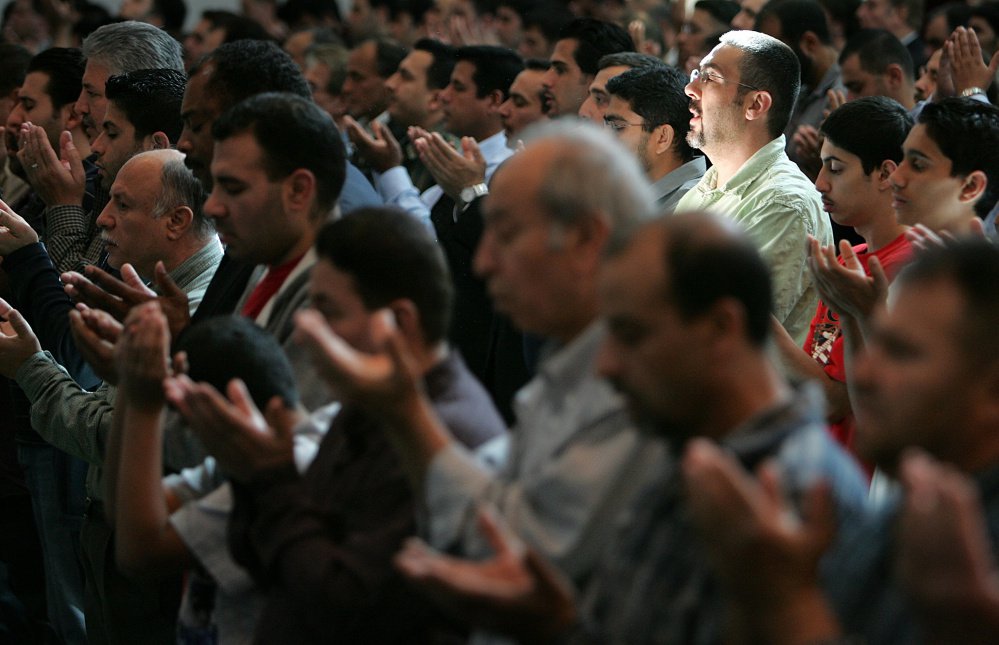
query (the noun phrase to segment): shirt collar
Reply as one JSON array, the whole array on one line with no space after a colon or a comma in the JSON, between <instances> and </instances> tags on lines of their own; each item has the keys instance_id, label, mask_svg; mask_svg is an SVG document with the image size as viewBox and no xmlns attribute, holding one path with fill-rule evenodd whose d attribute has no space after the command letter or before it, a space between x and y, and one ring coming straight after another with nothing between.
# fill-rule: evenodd
<instances>
[{"instance_id":1,"label":"shirt collar","mask_svg":"<svg viewBox=\"0 0 999 645\"><path fill-rule=\"evenodd\" d=\"M753 154L722 188L717 185L717 169L715 165L705 173L705 177L699 187L702 192L707 192L717 190L740 197L751 184L761 175L774 165L784 153L786 143L784 135L780 135Z\"/></svg>"}]
</instances>

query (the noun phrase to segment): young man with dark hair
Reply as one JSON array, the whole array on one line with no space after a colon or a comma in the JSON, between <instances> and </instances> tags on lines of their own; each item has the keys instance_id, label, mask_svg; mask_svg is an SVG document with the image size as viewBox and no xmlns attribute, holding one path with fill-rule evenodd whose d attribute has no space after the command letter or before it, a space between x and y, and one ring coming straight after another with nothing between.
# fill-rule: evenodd
<instances>
[{"instance_id":1,"label":"young man with dark hair","mask_svg":"<svg viewBox=\"0 0 999 645\"><path fill-rule=\"evenodd\" d=\"M911 259L912 248L904 234L907 227L898 222L892 203L893 198L890 177L902 161L904 141L912 126L912 120L900 104L886 97L865 97L846 103L827 117L820 131L824 138L821 154L823 164L816 181L816 187L822 196L823 208L834 222L853 229L866 242L853 247L852 253L868 275L879 269L890 280ZM840 313L832 310L826 302L820 301L804 345L796 345L788 335L776 329L777 345L790 373L822 383L826 396L827 416L833 436L844 446L853 449L855 424L847 391L845 346ZM847 261L841 256L839 262L844 265ZM868 268L873 261L878 269Z\"/></svg>"},{"instance_id":2,"label":"young man with dark hair","mask_svg":"<svg viewBox=\"0 0 999 645\"><path fill-rule=\"evenodd\" d=\"M587 96L578 110L578 116L592 120L599 125L603 125L603 116L609 100L606 85L609 80L631 69L659 66L664 64L661 59L651 55L634 52L620 52L602 57L598 64L598 70L589 86Z\"/></svg>"},{"instance_id":3,"label":"young man with dark hair","mask_svg":"<svg viewBox=\"0 0 999 645\"><path fill-rule=\"evenodd\" d=\"M796 342L803 343L819 298L806 267L806 241L810 235L827 244L833 240L828 219L822 214L819 196L807 178L786 155L784 135L800 86L799 62L791 49L776 39L757 32L737 31L722 35L720 45L701 61L685 91L691 97L689 143L707 156L713 164L699 184L685 194L677 206L677 211L707 209L723 214L744 226L771 266L775 292L774 313Z\"/></svg>"},{"instance_id":4,"label":"young man with dark hair","mask_svg":"<svg viewBox=\"0 0 999 645\"><path fill-rule=\"evenodd\" d=\"M259 641L327 642L331 632L350 641L373 639L378 642L425 641L435 621L413 594L404 589L391 561L404 539L416 533L417 498L406 479L403 460L395 454L385 418L347 402L337 414L306 474L299 476L293 465L288 427L277 424L269 438L248 427L245 406L230 386L227 391L242 412L209 388L180 379L170 396L188 416L223 469L233 477L235 498L230 537L234 555L267 591L267 600L254 634ZM326 334L334 333L357 351L372 352L380 345L379 325L391 325L412 345L412 368L425 387L435 409L464 447L473 448L503 432L503 425L485 393L446 344L451 290L447 267L439 247L420 223L392 209L361 209L325 226L316 238L317 263L308 289L314 310L299 315L299 323ZM211 409L231 411L233 422L219 424L203 411L206 401ZM277 419L273 402L267 418ZM245 440L257 447L247 450Z\"/></svg>"},{"instance_id":5,"label":"young man with dark hair","mask_svg":"<svg viewBox=\"0 0 999 645\"><path fill-rule=\"evenodd\" d=\"M550 67L550 61L529 58L525 63L525 68L516 77L510 87L508 98L497 108L501 118L508 146L516 145L517 136L530 125L537 122L547 120L551 107L551 100L544 83L544 76Z\"/></svg>"},{"instance_id":6,"label":"young man with dark hair","mask_svg":"<svg viewBox=\"0 0 999 645\"><path fill-rule=\"evenodd\" d=\"M890 33L910 54L914 69L920 68L926 61L926 53L925 46L918 32L923 26L923 2L916 0L866 0L857 7L856 14L862 28L884 30Z\"/></svg>"},{"instance_id":7,"label":"young man with dark hair","mask_svg":"<svg viewBox=\"0 0 999 645\"><path fill-rule=\"evenodd\" d=\"M563 26L551 57L552 66L544 81L551 91L553 104L552 116L576 115L586 98L588 89L599 69L598 64L603 55L634 50L634 43L626 31L618 25L589 18L579 18Z\"/></svg>"},{"instance_id":8,"label":"young man with dark hair","mask_svg":"<svg viewBox=\"0 0 999 645\"><path fill-rule=\"evenodd\" d=\"M347 72L342 91L343 98L349 115L365 126L383 113L388 105L390 93L385 84L386 80L396 72L400 63L408 53L405 48L391 41L383 39L370 39L357 44L350 52L347 61Z\"/></svg>"},{"instance_id":9,"label":"young man with dark hair","mask_svg":"<svg viewBox=\"0 0 999 645\"><path fill-rule=\"evenodd\" d=\"M604 114L604 123L637 157L653 187L657 205L662 212L672 212L683 195L699 182L707 168L703 155L695 156L686 138L689 130L690 99L683 91L688 79L675 68L663 65L642 69L633 69L608 80L606 89L610 98Z\"/></svg>"},{"instance_id":10,"label":"young man with dark hair","mask_svg":"<svg viewBox=\"0 0 999 645\"><path fill-rule=\"evenodd\" d=\"M915 109L915 80L913 60L906 48L890 33L880 30L864 30L849 40L839 56L843 84L846 88L848 99L866 96L886 96L895 100L909 110ZM883 3L889 0L876 0Z\"/></svg>"},{"instance_id":11,"label":"young man with dark hair","mask_svg":"<svg viewBox=\"0 0 999 645\"><path fill-rule=\"evenodd\" d=\"M18 92L24 81L28 65L32 57L28 51L19 45L0 43L0 80L0 116L0 123L6 124L8 116L18 101ZM0 141L0 195L9 204L16 204L27 194L30 188L24 179L12 172L5 143Z\"/></svg>"}]
</instances>

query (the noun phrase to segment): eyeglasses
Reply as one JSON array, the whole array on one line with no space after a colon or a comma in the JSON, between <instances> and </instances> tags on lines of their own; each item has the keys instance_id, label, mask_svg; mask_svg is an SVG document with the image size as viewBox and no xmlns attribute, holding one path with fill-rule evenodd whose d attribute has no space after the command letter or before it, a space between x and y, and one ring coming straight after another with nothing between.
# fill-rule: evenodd
<instances>
[{"instance_id":1,"label":"eyeglasses","mask_svg":"<svg viewBox=\"0 0 999 645\"><path fill-rule=\"evenodd\" d=\"M712 82L720 83L729 82L733 82L740 86L756 91L763 91L758 88L741 82L729 81L711 70L703 70L695 68L690 74L690 82L694 83L699 81L702 85Z\"/></svg>"},{"instance_id":2,"label":"eyeglasses","mask_svg":"<svg viewBox=\"0 0 999 645\"><path fill-rule=\"evenodd\" d=\"M628 127L645 127L645 122L632 123L620 119L604 117L604 124L612 133L617 134L621 133Z\"/></svg>"}]
</instances>

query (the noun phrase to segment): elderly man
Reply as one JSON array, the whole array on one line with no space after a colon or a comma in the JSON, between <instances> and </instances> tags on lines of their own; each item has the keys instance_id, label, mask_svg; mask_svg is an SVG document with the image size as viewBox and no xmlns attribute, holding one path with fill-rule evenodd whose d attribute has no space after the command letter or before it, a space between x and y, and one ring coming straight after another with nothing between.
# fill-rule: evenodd
<instances>
[{"instance_id":1,"label":"elderly man","mask_svg":"<svg viewBox=\"0 0 999 645\"><path fill-rule=\"evenodd\" d=\"M680 200L676 210L711 210L727 216L745 227L771 268L774 287L774 314L797 343L803 343L819 298L806 267L806 242L809 235L827 244L832 241L831 227L821 208L820 196L808 179L786 156L784 133L800 87L799 63L793 51L779 40L751 31L728 32L692 74L686 92L691 98L689 144L703 152L713 164L701 181Z\"/></svg>"},{"instance_id":2,"label":"elderly man","mask_svg":"<svg viewBox=\"0 0 999 645\"><path fill-rule=\"evenodd\" d=\"M173 620L164 620L164 608L170 606L169 585L135 585L118 576L107 548L110 532L101 513L101 472L107 429L100 421L110 411L115 389L106 384L93 393L84 391L41 345L26 322L15 337L5 337L0 372L16 380L31 403L32 425L47 442L88 463L87 491L90 502L81 535L81 551L86 581L86 622L89 639L101 642L173 642ZM126 163L112 187L112 199L100 217L105 234L115 242L114 262L137 262L142 271L152 272L158 261L181 291L186 292L191 307L196 308L221 257L221 248L210 224L205 221L201 207L203 196L199 183L184 166L181 154L171 150L144 152ZM33 232L23 219L5 211L2 223L9 229L0 246L15 238L32 238ZM74 306L57 286L45 289L53 315L65 316Z\"/></svg>"}]
</instances>

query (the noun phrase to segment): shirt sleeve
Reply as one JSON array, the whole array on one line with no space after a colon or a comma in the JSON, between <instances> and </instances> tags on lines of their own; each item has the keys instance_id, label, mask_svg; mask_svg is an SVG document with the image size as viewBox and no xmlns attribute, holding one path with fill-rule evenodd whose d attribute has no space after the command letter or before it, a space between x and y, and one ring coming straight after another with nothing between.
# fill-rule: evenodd
<instances>
[{"instance_id":1,"label":"shirt sleeve","mask_svg":"<svg viewBox=\"0 0 999 645\"><path fill-rule=\"evenodd\" d=\"M46 246L53 263L60 273L79 270L83 265L96 262L98 258L88 257L94 253L94 241L96 230L95 219L79 205L61 205L47 208L44 215L47 223Z\"/></svg>"},{"instance_id":2,"label":"shirt sleeve","mask_svg":"<svg viewBox=\"0 0 999 645\"><path fill-rule=\"evenodd\" d=\"M397 207L412 215L422 222L433 232L433 226L430 220L430 208L422 199L420 193L413 183L408 173L404 167L398 166L381 173L374 173L374 185L378 192L387 204Z\"/></svg>"}]
</instances>

